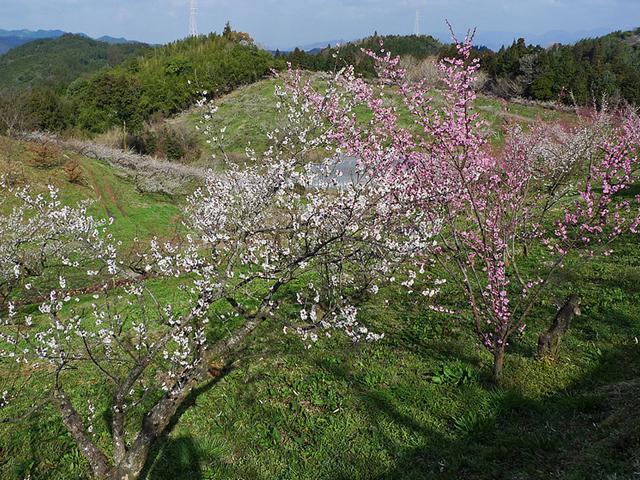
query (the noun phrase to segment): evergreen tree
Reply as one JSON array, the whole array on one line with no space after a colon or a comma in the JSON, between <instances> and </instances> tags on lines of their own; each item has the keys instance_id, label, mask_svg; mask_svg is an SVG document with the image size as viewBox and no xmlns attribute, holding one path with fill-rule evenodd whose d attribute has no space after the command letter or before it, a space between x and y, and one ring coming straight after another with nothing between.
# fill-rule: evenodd
<instances>
[{"instance_id":1,"label":"evergreen tree","mask_svg":"<svg viewBox=\"0 0 640 480\"><path fill-rule=\"evenodd\" d=\"M228 38L229 37L230 37L233 31L232 29L229 21L227 21L224 28L223 32L223 36Z\"/></svg>"}]
</instances>

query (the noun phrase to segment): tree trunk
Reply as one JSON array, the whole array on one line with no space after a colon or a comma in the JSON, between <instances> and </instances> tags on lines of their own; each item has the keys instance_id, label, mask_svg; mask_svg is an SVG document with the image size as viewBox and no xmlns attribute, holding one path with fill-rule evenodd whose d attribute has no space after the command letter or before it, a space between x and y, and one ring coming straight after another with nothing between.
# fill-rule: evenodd
<instances>
[{"instance_id":1,"label":"tree trunk","mask_svg":"<svg viewBox=\"0 0 640 480\"><path fill-rule=\"evenodd\" d=\"M148 448L136 455L128 455L126 459L120 464L112 470L107 480L138 480L147 460L148 452Z\"/></svg>"},{"instance_id":2,"label":"tree trunk","mask_svg":"<svg viewBox=\"0 0 640 480\"><path fill-rule=\"evenodd\" d=\"M492 380L496 385L500 385L502 381L502 376L504 364L505 350L504 346L496 346L496 349L494 351L494 362L492 372Z\"/></svg>"},{"instance_id":3,"label":"tree trunk","mask_svg":"<svg viewBox=\"0 0 640 480\"><path fill-rule=\"evenodd\" d=\"M144 418L141 429L133 443L122 460L113 470L109 478L111 480L137 480L145 466L151 448L160 435L162 435L182 403L188 396L196 385L202 374L206 374L206 369L198 368L193 375L186 376L185 383L175 392L168 392L149 412Z\"/></svg>"},{"instance_id":4,"label":"tree trunk","mask_svg":"<svg viewBox=\"0 0 640 480\"><path fill-rule=\"evenodd\" d=\"M54 400L59 410L64 424L74 439L81 452L89 462L94 476L99 479L104 479L108 478L110 469L109 463L106 457L94 443L86 431L83 424L83 420L74 408L69 398L61 387L58 387L54 393Z\"/></svg>"},{"instance_id":5,"label":"tree trunk","mask_svg":"<svg viewBox=\"0 0 640 480\"><path fill-rule=\"evenodd\" d=\"M538 354L540 357L554 359L557 357L562 339L566 334L574 317L580 315L580 307L581 299L575 295L571 295L560 309L557 314L548 330L540 334L538 342Z\"/></svg>"},{"instance_id":6,"label":"tree trunk","mask_svg":"<svg viewBox=\"0 0 640 480\"><path fill-rule=\"evenodd\" d=\"M267 310L262 309L227 339L213 346L202 359L200 366L184 375L178 388L165 394L145 416L137 436L128 449L124 444L123 419L118 419L114 425L114 457L116 465L114 467L91 441L83 430L82 421L76 412L72 411L73 422L66 421L70 415L65 416L63 410L63 420L74 437L85 457L91 464L94 477L100 480L138 480L143 471L153 444L165 431L181 405L193 391L197 384L210 376L216 378L220 376L220 370L211 371L209 367L212 360L225 360L267 317ZM67 402L60 407L72 408L69 400L65 397L60 397ZM119 408L121 399L116 395L114 404ZM137 376L134 370L132 378Z\"/></svg>"}]
</instances>

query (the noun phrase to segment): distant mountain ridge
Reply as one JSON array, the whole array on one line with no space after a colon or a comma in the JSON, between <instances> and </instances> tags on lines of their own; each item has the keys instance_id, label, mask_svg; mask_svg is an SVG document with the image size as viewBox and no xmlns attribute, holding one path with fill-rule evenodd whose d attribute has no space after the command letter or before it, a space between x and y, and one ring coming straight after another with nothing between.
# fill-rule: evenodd
<instances>
[{"instance_id":1,"label":"distant mountain ridge","mask_svg":"<svg viewBox=\"0 0 640 480\"><path fill-rule=\"evenodd\" d=\"M0 29L0 54L3 54L12 49L35 40L50 39L54 39L62 37L63 35L71 33L60 30L37 30L35 31L26 29L18 30L8 30ZM113 37L107 35L93 39L95 40L111 44L143 43L122 38ZM88 38L93 38L86 34L82 33L74 34Z\"/></svg>"},{"instance_id":2,"label":"distant mountain ridge","mask_svg":"<svg viewBox=\"0 0 640 480\"><path fill-rule=\"evenodd\" d=\"M32 41L39 39L56 38L62 36L65 32L58 30L39 30L35 31L27 30L8 30L0 29L0 54L4 54L11 49Z\"/></svg>"},{"instance_id":3,"label":"distant mountain ridge","mask_svg":"<svg viewBox=\"0 0 640 480\"><path fill-rule=\"evenodd\" d=\"M539 34L502 31L489 31L477 30L474 43L485 46L495 51L499 50L503 46L507 47L519 38L525 38L527 43L546 47L556 43L573 44L583 39L600 37L616 31L616 29L600 28L596 29L573 31L553 30ZM339 44L356 43L361 39L354 39L348 40L333 40L323 41L302 45L279 47L280 52L292 52L297 48L306 52L316 52L328 46L334 47ZM430 35L445 44L452 42L451 34L447 32L437 32ZM457 32L462 38L465 32ZM275 52L276 48L272 47L268 49Z\"/></svg>"},{"instance_id":4,"label":"distant mountain ridge","mask_svg":"<svg viewBox=\"0 0 640 480\"><path fill-rule=\"evenodd\" d=\"M111 44L117 44L138 43L143 43L141 42L140 42L129 40L123 37L114 37L106 35L105 35L95 39L95 40Z\"/></svg>"},{"instance_id":5,"label":"distant mountain ridge","mask_svg":"<svg viewBox=\"0 0 640 480\"><path fill-rule=\"evenodd\" d=\"M293 47L287 46L275 46L265 47L265 49L274 52L279 51L282 53L292 52L297 48L302 51L311 53L313 52L317 52L329 46L332 48L338 45L342 45L348 43L356 41L356 39L347 40L341 39L339 40L331 40L311 43L304 45L298 45Z\"/></svg>"},{"instance_id":6,"label":"distant mountain ridge","mask_svg":"<svg viewBox=\"0 0 640 480\"><path fill-rule=\"evenodd\" d=\"M67 32L60 30L40 30L34 31L25 29L19 30L8 30L0 29L0 38L7 37L12 37L28 39L33 39L55 38L61 36Z\"/></svg>"}]
</instances>

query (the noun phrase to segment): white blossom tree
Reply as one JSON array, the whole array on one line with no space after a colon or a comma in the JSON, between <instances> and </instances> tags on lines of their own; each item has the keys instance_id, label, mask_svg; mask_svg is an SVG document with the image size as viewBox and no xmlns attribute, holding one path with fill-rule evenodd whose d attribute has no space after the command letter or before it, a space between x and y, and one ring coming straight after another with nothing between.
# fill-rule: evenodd
<instances>
[{"instance_id":1,"label":"white blossom tree","mask_svg":"<svg viewBox=\"0 0 640 480\"><path fill-rule=\"evenodd\" d=\"M51 186L47 193L35 194L28 188L15 188L0 177L0 187L6 194L0 198L0 211L6 211L5 215L0 216L0 311L7 308L7 301L20 289L31 291L34 285L32 280L51 272L51 267L69 262L69 255L74 251L78 257L83 250L75 237L100 226L86 215L86 205L79 205L75 208L63 206L58 196L58 191Z\"/></svg>"},{"instance_id":2,"label":"white blossom tree","mask_svg":"<svg viewBox=\"0 0 640 480\"><path fill-rule=\"evenodd\" d=\"M14 225L16 235L0 235L0 261L8 283L7 306L0 319L0 369L18 373L0 383L0 415L7 421L23 418L44 404L52 403L95 475L99 479L136 479L141 473L153 444L163 433L194 388L225 370L264 322L275 323L283 335L294 331L310 346L322 336L340 330L355 342L379 340L383 332L371 332L358 318L358 303L421 251L433 232L418 210L407 210L398 200L405 192L359 164L347 182L340 180L339 158L312 165L300 161L308 150L324 145L319 123L305 122L304 103L295 99L286 106L290 125L286 134L272 133L275 145L260 162L248 152L256 164L243 170L231 168L225 173L209 173L205 185L190 197L185 212L186 235L181 241L163 242L155 239L137 253L135 270L112 234L111 222L97 222L84 209L62 206L53 187L47 199L21 192L16 197L22 205L0 220L0 225ZM39 300L36 314L16 302L14 289L32 269L23 256L46 259L38 264L39 271L48 273L49 281L33 281L42 294L22 300L23 304ZM84 376L100 378L108 399L108 425L98 425L96 404L77 395ZM170 297L157 293L158 282L170 285L175 293ZM294 319L280 310L283 305L294 305L299 313ZM109 445L95 430L108 431ZM77 285L91 286L79 291Z\"/></svg>"}]
</instances>

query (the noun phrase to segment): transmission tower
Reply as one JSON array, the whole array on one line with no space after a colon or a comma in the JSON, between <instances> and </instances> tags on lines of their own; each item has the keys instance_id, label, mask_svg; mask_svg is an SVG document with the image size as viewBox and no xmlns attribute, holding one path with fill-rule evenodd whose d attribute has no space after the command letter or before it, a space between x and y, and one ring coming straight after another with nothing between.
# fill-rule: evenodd
<instances>
[{"instance_id":1,"label":"transmission tower","mask_svg":"<svg viewBox=\"0 0 640 480\"><path fill-rule=\"evenodd\" d=\"M193 37L198 36L197 21L197 0L190 0L190 17L189 32L189 36Z\"/></svg>"},{"instance_id":2,"label":"transmission tower","mask_svg":"<svg viewBox=\"0 0 640 480\"><path fill-rule=\"evenodd\" d=\"M420 33L421 14L419 9L416 9L415 20L415 25L414 32L417 37L418 35L419 37Z\"/></svg>"}]
</instances>

